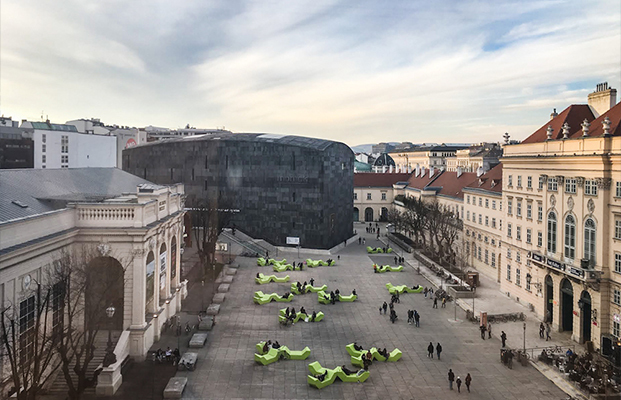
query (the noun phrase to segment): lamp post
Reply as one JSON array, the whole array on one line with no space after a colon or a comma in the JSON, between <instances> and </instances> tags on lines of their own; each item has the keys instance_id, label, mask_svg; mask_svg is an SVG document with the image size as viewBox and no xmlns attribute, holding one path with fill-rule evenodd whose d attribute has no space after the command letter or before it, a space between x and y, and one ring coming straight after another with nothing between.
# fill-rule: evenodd
<instances>
[{"instance_id":1,"label":"lamp post","mask_svg":"<svg viewBox=\"0 0 621 400\"><path fill-rule=\"evenodd\" d=\"M109 321L108 339L106 353L103 362L103 367L107 367L112 364L113 364L117 361L113 346L111 334L112 326L111 322L115 312L115 306L110 305L105 311Z\"/></svg>"},{"instance_id":2,"label":"lamp post","mask_svg":"<svg viewBox=\"0 0 621 400\"><path fill-rule=\"evenodd\" d=\"M526 354L525 350L526 348L525 343L526 327L526 322L524 322L523 325L523 351L524 357Z\"/></svg>"}]
</instances>

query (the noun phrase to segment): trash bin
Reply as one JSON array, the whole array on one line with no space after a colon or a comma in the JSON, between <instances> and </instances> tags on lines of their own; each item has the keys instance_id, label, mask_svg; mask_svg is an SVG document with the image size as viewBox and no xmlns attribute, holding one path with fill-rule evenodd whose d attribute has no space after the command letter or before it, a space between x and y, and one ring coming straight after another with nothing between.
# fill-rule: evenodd
<instances>
[{"instance_id":1,"label":"trash bin","mask_svg":"<svg viewBox=\"0 0 621 400\"><path fill-rule=\"evenodd\" d=\"M477 272L473 272L469 271L467 274L467 283L471 286L478 287L479 285L479 273Z\"/></svg>"}]
</instances>

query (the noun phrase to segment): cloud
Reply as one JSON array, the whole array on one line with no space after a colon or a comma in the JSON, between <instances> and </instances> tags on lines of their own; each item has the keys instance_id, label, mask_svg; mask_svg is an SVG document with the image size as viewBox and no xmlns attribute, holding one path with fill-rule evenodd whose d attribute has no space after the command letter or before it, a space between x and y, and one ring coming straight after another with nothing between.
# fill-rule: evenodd
<instances>
[{"instance_id":1,"label":"cloud","mask_svg":"<svg viewBox=\"0 0 621 400\"><path fill-rule=\"evenodd\" d=\"M438 2L410 1L245 1L131 2L67 1L60 8L46 1L3 1L1 57L2 108L35 119L43 109L56 121L95 116L109 123L142 126L225 126L236 131L256 131L315 136L354 144L383 140L419 142L432 135L442 142L478 141L508 132L518 140L546 121L553 106L560 110L574 102L583 102L596 83L607 80L613 88L621 85L619 66L621 42L618 25L621 18L617 4L611 0L588 4L560 1Z\"/></svg>"}]
</instances>

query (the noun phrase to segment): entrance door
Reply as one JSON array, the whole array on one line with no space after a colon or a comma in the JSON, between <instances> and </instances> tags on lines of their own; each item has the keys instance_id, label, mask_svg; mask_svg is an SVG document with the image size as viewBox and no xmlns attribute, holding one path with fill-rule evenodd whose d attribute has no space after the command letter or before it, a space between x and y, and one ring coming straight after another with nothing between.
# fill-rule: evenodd
<instances>
[{"instance_id":1,"label":"entrance door","mask_svg":"<svg viewBox=\"0 0 621 400\"><path fill-rule=\"evenodd\" d=\"M591 298L588 292L583 291L581 296L582 312L581 310L582 326L582 341L583 343L591 340Z\"/></svg>"},{"instance_id":2,"label":"entrance door","mask_svg":"<svg viewBox=\"0 0 621 400\"><path fill-rule=\"evenodd\" d=\"M382 207L381 210L381 215L380 220L384 222L388 220L388 209L386 207Z\"/></svg>"},{"instance_id":3,"label":"entrance door","mask_svg":"<svg viewBox=\"0 0 621 400\"><path fill-rule=\"evenodd\" d=\"M372 222L373 220L373 209L369 207L365 209L365 221L368 222Z\"/></svg>"},{"instance_id":4,"label":"entrance door","mask_svg":"<svg viewBox=\"0 0 621 400\"><path fill-rule=\"evenodd\" d=\"M354 207L353 215L353 219L356 223L357 222L359 221L359 209L356 207Z\"/></svg>"},{"instance_id":5,"label":"entrance door","mask_svg":"<svg viewBox=\"0 0 621 400\"><path fill-rule=\"evenodd\" d=\"M545 280L546 288L546 321L551 324L553 320L553 304L554 300L553 289L553 281L550 275L547 275Z\"/></svg>"},{"instance_id":6,"label":"entrance door","mask_svg":"<svg viewBox=\"0 0 621 400\"><path fill-rule=\"evenodd\" d=\"M565 278L561 283L561 311L562 321L561 325L563 331L573 331L573 289L571 284L569 280Z\"/></svg>"}]
</instances>

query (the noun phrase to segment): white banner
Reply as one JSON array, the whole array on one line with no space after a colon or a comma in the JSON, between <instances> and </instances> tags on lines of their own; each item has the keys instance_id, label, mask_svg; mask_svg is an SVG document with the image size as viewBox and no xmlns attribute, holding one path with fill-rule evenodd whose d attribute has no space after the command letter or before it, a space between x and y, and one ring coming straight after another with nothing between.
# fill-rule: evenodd
<instances>
[{"instance_id":1,"label":"white banner","mask_svg":"<svg viewBox=\"0 0 621 400\"><path fill-rule=\"evenodd\" d=\"M300 238L298 237L287 237L286 240L286 244L291 245L299 245L300 243Z\"/></svg>"}]
</instances>

